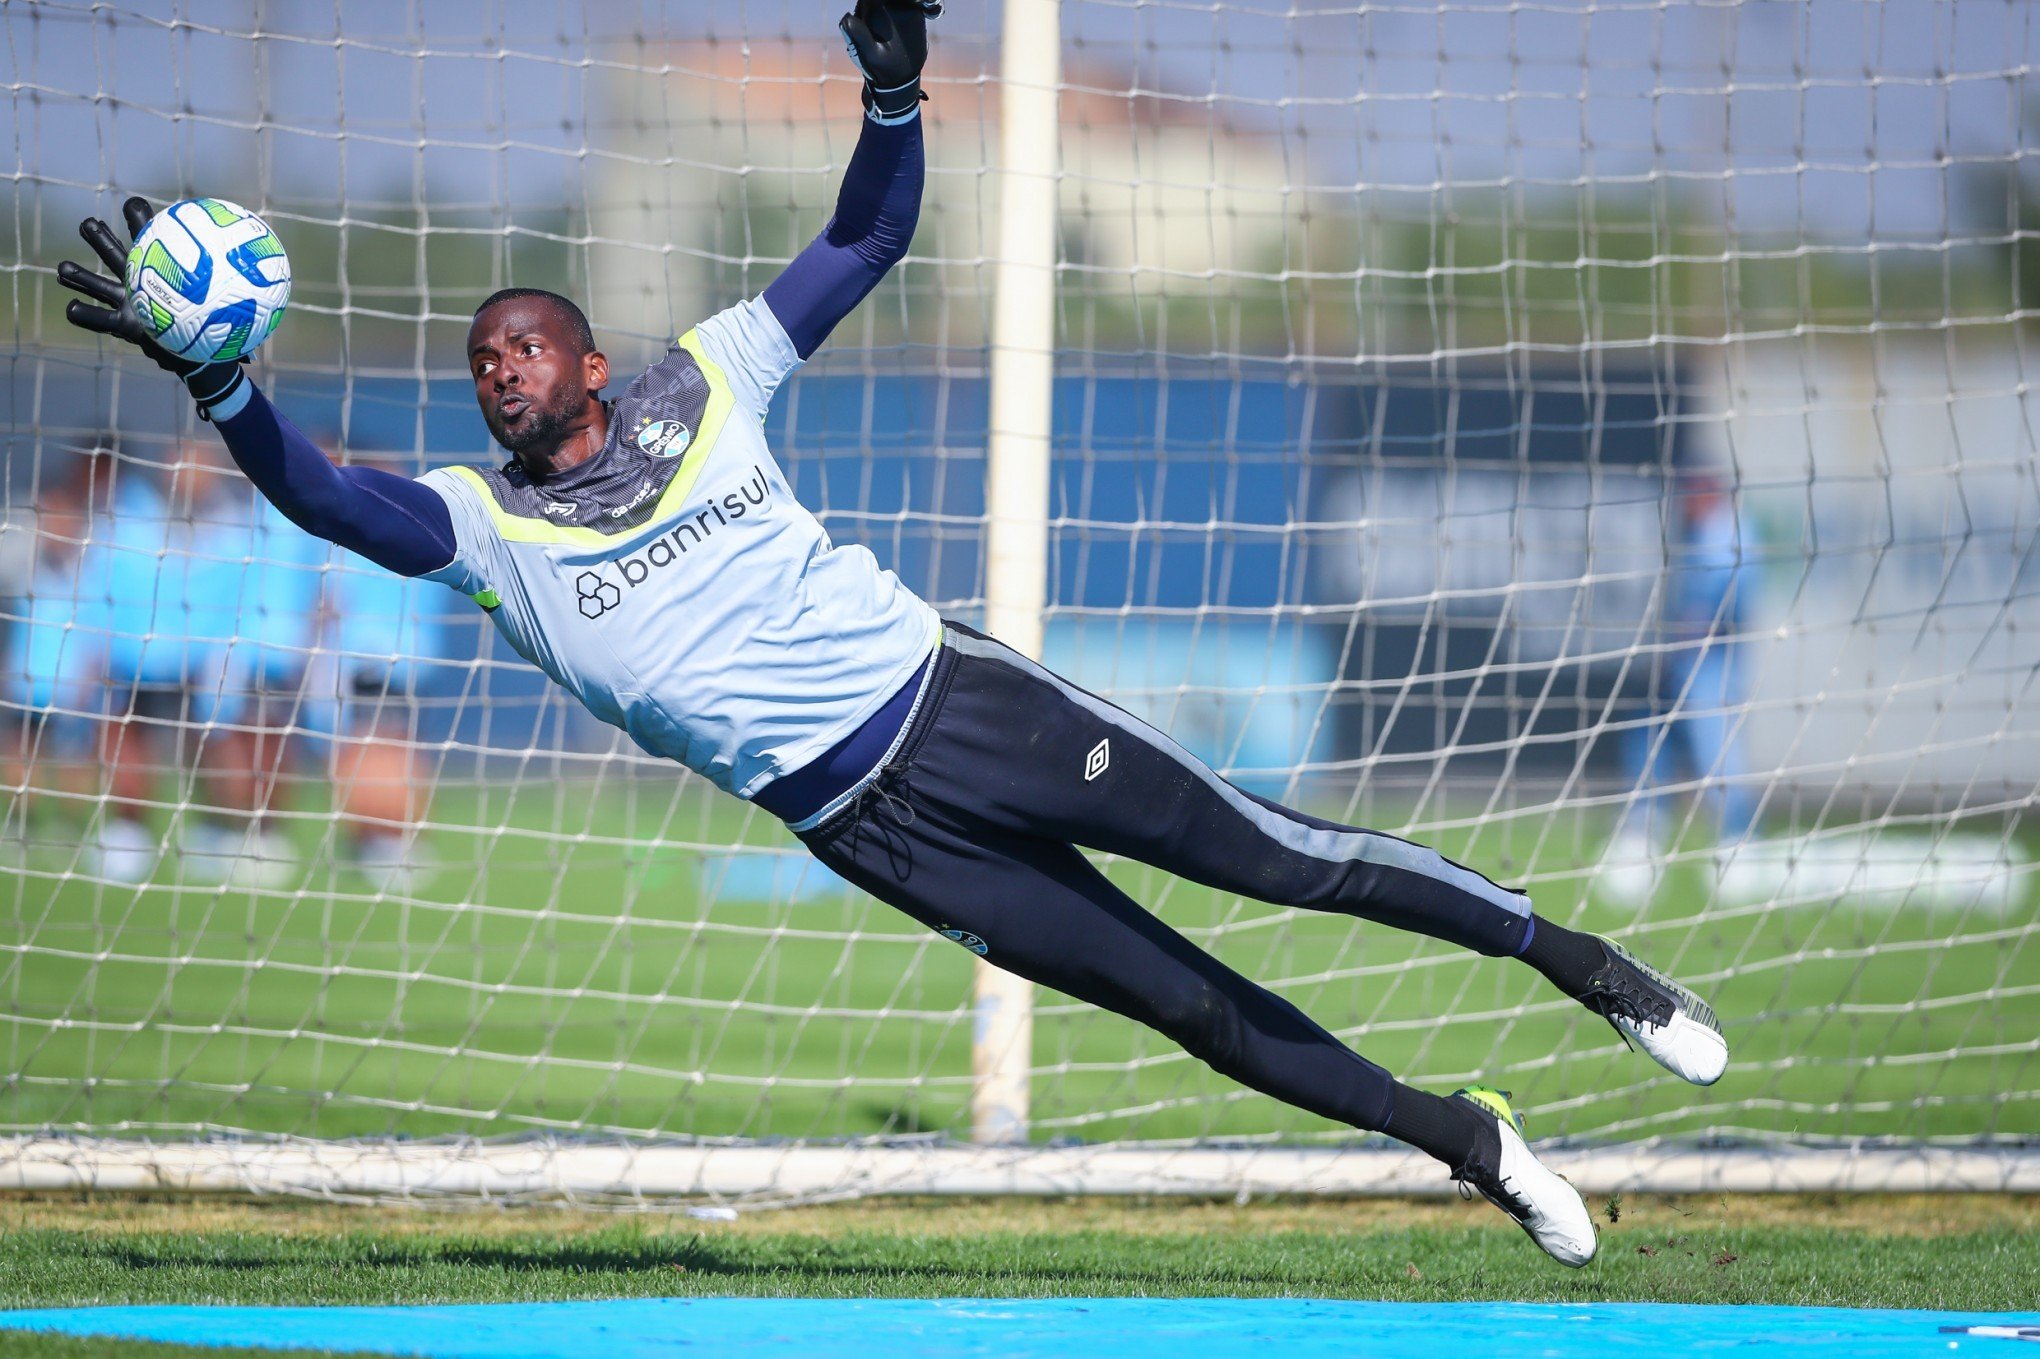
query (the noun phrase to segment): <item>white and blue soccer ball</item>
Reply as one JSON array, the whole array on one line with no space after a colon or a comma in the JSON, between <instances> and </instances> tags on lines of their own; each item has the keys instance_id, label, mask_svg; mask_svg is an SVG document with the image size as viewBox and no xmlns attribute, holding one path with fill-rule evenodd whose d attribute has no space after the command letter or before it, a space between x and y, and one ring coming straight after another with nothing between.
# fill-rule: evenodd
<instances>
[{"instance_id":1,"label":"white and blue soccer ball","mask_svg":"<svg viewBox=\"0 0 2040 1359\"><path fill-rule=\"evenodd\" d=\"M155 343L177 356L199 362L233 362L250 354L276 329L286 311L291 291L291 267L279 238L258 215L233 203L213 198L178 200L156 215L135 241L126 262L125 283L131 305Z\"/></svg>"}]
</instances>

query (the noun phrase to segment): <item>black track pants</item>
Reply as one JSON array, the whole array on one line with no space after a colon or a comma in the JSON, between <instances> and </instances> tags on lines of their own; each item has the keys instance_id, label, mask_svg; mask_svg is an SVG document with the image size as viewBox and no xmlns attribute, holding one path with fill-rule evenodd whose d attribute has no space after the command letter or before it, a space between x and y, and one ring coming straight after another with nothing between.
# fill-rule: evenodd
<instances>
[{"instance_id":1,"label":"black track pants","mask_svg":"<svg viewBox=\"0 0 2040 1359\"><path fill-rule=\"evenodd\" d=\"M1528 940L1530 900L1410 842L1315 819L1245 794L1154 728L981 635L951 623L906 736L884 772L851 803L798 835L815 856L846 879L932 928L963 940L1005 970L1151 1026L1231 1079L1314 1113L1366 1129L1381 1129L1392 1100L1392 1080L1289 1003L1220 963L1142 908L1088 863L1078 845L1129 857L1208 886L1275 904L1344 913L1450 941L1490 955L1514 956Z\"/></svg>"}]
</instances>

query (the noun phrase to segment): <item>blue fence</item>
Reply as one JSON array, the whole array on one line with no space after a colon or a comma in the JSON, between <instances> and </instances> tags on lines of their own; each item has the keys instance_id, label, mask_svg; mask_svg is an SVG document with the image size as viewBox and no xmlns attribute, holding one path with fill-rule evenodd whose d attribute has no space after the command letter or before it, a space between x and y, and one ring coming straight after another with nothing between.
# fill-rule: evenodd
<instances>
[{"instance_id":1,"label":"blue fence","mask_svg":"<svg viewBox=\"0 0 2040 1359\"><path fill-rule=\"evenodd\" d=\"M1537 381L1469 378L1303 381L1271 364L1261 369L1060 376L1051 497L1049 661L1089 688L1108 690L1220 765L1274 782L1311 763L1438 748L1443 733L1469 748L1535 733L1558 739L1523 753L1573 761L1564 733L1598 681L1586 670L1571 678L1579 704L1541 704L1527 720L1511 697L1551 687L1539 667L1493 663L1522 655L1525 622L1479 591L1454 595L1440 530L1413 503L1514 542L1511 517L1550 473L1584 474L1595 488L1626 477L1628 508L1656 520L1664 471L1690 459L1676 387L1656 372ZM796 491L842 541L864 542L914 589L969 618L982 598L987 385L982 377L847 371L847 362L819 363L785 385L766 425ZM277 400L309 432L418 467L494 457L464 378L360 378L291 374L274 383ZM115 416L131 444L175 428L179 395L152 373L126 372L118 389L104 370L17 358L8 365L6 431L12 504L24 503L36 454L89 440ZM446 594L441 634L450 661L485 655L505 662L474 676L453 665L427 674L426 737L514 750L574 741L574 719L537 673L519 665L472 607ZM1413 558L1435 558L1422 604L1378 602L1353 522L1373 518L1403 534L1393 565L1412 581ZM1472 475L1530 488L1469 521L1453 490Z\"/></svg>"}]
</instances>

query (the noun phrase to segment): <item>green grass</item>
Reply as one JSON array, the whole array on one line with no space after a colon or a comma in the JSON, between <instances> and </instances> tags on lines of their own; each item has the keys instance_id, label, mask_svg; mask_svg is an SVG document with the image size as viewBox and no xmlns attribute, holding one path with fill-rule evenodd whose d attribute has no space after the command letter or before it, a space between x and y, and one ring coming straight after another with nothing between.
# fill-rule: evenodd
<instances>
[{"instance_id":1,"label":"green grass","mask_svg":"<svg viewBox=\"0 0 2040 1359\"><path fill-rule=\"evenodd\" d=\"M1637 1201L1624 1205L1613 1223L1603 1202L1601 1258L1577 1274L1551 1265L1485 1205L1378 1202L1232 1205L1063 1202L865 1204L750 1216L735 1224L543 1211L437 1214L278 1204L14 1201L0 1208L0 1298L12 1307L182 1302L300 1305L472 1302L651 1296L1306 1296L1416 1300L1646 1301L1908 1307L1969 1310L2029 1309L2040 1292L2040 1202L1988 1199ZM207 1352L137 1344L7 1337L0 1353L44 1359L87 1354L139 1359Z\"/></svg>"},{"instance_id":2,"label":"green grass","mask_svg":"<svg viewBox=\"0 0 2040 1359\"><path fill-rule=\"evenodd\" d=\"M728 1295L826 1297L1313 1296L1410 1300L1684 1301L1993 1310L2030 1306L2040 1278L2031 1243L1988 1234L1934 1241L1884 1240L1873 1249L1817 1229L1710 1232L1701 1239L1676 1231L1650 1237L1656 1258L1617 1248L1602 1267L1582 1277L1561 1272L1518 1235L1468 1224L1383 1230L1357 1238L1320 1231L1279 1231L1251 1238L1139 1237L1117 1232L994 1233L968 1240L854 1231L826 1240L796 1234L723 1237L614 1227L564 1243L541 1234L483 1241L453 1237L414 1242L363 1231L324 1241L287 1240L241 1233L204 1237L156 1236L102 1243L59 1233L29 1236L14 1247L34 1260L8 1292L47 1306L51 1299L318 1305Z\"/></svg>"},{"instance_id":3,"label":"green grass","mask_svg":"<svg viewBox=\"0 0 2040 1359\"><path fill-rule=\"evenodd\" d=\"M0 1355L8 1359L233 1359L237 1356L259 1356L263 1359L305 1359L332 1351L317 1351L206 1347L88 1337L50 1336L0 1333Z\"/></svg>"},{"instance_id":4,"label":"green grass","mask_svg":"<svg viewBox=\"0 0 2040 1359\"><path fill-rule=\"evenodd\" d=\"M2040 1199L1980 1196L1932 1198L1648 1198L1596 1203L1603 1243L1597 1261L1577 1273L1551 1264L1485 1204L1386 1201L1231 1204L1093 1201L875 1202L747 1215L735 1223L538 1209L452 1212L339 1208L314 1204L15 1198L0 1201L0 1303L13 1307L170 1303L278 1305L405 1304L667 1296L792 1296L815 1297L1294 1296L1422 1301L1689 1302L2030 1311L2040 1293ZM47 1358L106 1354L128 1359L218 1352L123 1343L33 1339L0 1334L0 1354Z\"/></svg>"},{"instance_id":5,"label":"green grass","mask_svg":"<svg viewBox=\"0 0 2040 1359\"><path fill-rule=\"evenodd\" d=\"M44 812L20 867L0 880L0 1125L141 1130L210 1127L323 1136L594 1130L694 1135L827 1136L960 1130L969 1083L968 954L870 900L844 892L796 903L714 889L724 847L746 845L796 864L800 851L772 821L699 789L676 796L665 781L570 783L529 771L491 786L442 788L426 844L441 868L406 898L379 899L331 863L330 826L310 797L293 827L315 867L286 888L255 893L176 883L169 870L144 889L82 882L70 872L79 830ZM1645 956L1695 982L1725 1017L1737 1060L1720 1086L1698 1092L1663 1075L1525 968L1334 916L1281 911L1117 864L1113 874L1168 919L1407 1079L1445 1089L1474 1077L1514 1089L1537 1134L2040 1135L2040 939L2030 902L2001 915L1831 901L1759 910L1711 906L1698 868L1679 867L1647 909L1624 913L1590 898L1588 871L1601 831L1575 814L1466 816L1425 839L1505 881L1528 879L1547 914L1623 934ZM1044 995L1036 1036L1035 1123L1038 1137L1337 1136L1341 1130L1233 1087L1129 1022Z\"/></svg>"}]
</instances>

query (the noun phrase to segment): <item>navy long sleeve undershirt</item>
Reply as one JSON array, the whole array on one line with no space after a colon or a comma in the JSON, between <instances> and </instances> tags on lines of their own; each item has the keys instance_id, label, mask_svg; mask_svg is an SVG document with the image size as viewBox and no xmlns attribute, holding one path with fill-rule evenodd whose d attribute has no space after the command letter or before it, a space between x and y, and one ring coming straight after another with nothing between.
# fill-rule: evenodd
<instances>
[{"instance_id":1,"label":"navy long sleeve undershirt","mask_svg":"<svg viewBox=\"0 0 2040 1359\"><path fill-rule=\"evenodd\" d=\"M457 553L456 539L446 502L430 487L404 477L370 468L337 466L251 385L249 400L240 411L216 423L235 462L268 500L296 525L404 576L418 576L448 565Z\"/></svg>"},{"instance_id":2,"label":"navy long sleeve undershirt","mask_svg":"<svg viewBox=\"0 0 2040 1359\"><path fill-rule=\"evenodd\" d=\"M812 355L836 325L866 297L890 268L904 258L916 227L926 172L920 117L885 126L867 119L844 175L835 215L818 237L764 290L764 299L804 360Z\"/></svg>"},{"instance_id":3,"label":"navy long sleeve undershirt","mask_svg":"<svg viewBox=\"0 0 2040 1359\"><path fill-rule=\"evenodd\" d=\"M336 466L250 383L247 404L216 422L232 456L251 481L293 523L397 573L415 577L444 567L456 557L457 546L448 509L438 494L419 482L373 469ZM866 121L846 171L835 214L823 232L764 291L765 300L805 360L906 253L917 223L925 171L920 119L894 125Z\"/></svg>"}]
</instances>

